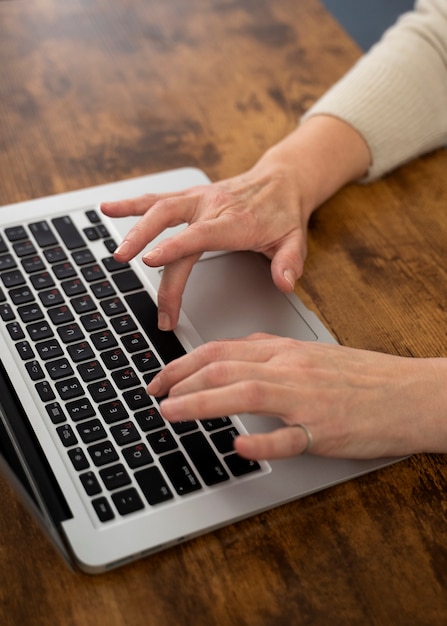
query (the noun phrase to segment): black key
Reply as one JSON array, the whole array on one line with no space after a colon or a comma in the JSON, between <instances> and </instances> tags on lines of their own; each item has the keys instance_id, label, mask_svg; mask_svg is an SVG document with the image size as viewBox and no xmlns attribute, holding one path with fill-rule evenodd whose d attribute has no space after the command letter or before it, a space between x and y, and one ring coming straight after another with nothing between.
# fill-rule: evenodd
<instances>
[{"instance_id":1,"label":"black key","mask_svg":"<svg viewBox=\"0 0 447 626\"><path fill-rule=\"evenodd\" d=\"M46 221L40 221L33 223L29 224L29 228L39 246L43 248L51 246L57 245L57 240L52 231L49 225Z\"/></svg>"},{"instance_id":2,"label":"black key","mask_svg":"<svg viewBox=\"0 0 447 626\"><path fill-rule=\"evenodd\" d=\"M237 436L239 436L239 433L235 427L230 428L216 432L210 435L211 440L217 449L220 453L225 454L230 452L234 452L234 441Z\"/></svg>"},{"instance_id":3,"label":"black key","mask_svg":"<svg viewBox=\"0 0 447 626\"><path fill-rule=\"evenodd\" d=\"M95 262L95 258L91 251L87 249L73 251L72 256L76 264L79 266L90 264Z\"/></svg>"},{"instance_id":4,"label":"black key","mask_svg":"<svg viewBox=\"0 0 447 626\"><path fill-rule=\"evenodd\" d=\"M106 268L109 272L113 272L129 268L130 267L128 263L122 263L115 260L113 256L109 256L111 257L104 258L103 257L102 262Z\"/></svg>"},{"instance_id":5,"label":"black key","mask_svg":"<svg viewBox=\"0 0 447 626\"><path fill-rule=\"evenodd\" d=\"M104 352L101 355L101 357L106 366L109 370L128 365L129 362L125 354L121 348L116 348L116 349Z\"/></svg>"},{"instance_id":6,"label":"black key","mask_svg":"<svg viewBox=\"0 0 447 626\"><path fill-rule=\"evenodd\" d=\"M121 401L122 400L112 400L112 401L102 404L99 407L100 412L107 424L109 424L126 419L129 415Z\"/></svg>"},{"instance_id":7,"label":"black key","mask_svg":"<svg viewBox=\"0 0 447 626\"><path fill-rule=\"evenodd\" d=\"M112 318L111 323L113 327L118 334L129 333L138 329L132 317L128 314L123 314L118 317Z\"/></svg>"},{"instance_id":8,"label":"black key","mask_svg":"<svg viewBox=\"0 0 447 626\"><path fill-rule=\"evenodd\" d=\"M74 321L74 317L71 311L67 305L63 304L59 306L49 309L48 313L51 320L55 325L66 324L70 322Z\"/></svg>"},{"instance_id":9,"label":"black key","mask_svg":"<svg viewBox=\"0 0 447 626\"><path fill-rule=\"evenodd\" d=\"M81 272L84 278L88 282L100 281L105 279L105 275L101 268L98 264L94 264L86 267L82 267Z\"/></svg>"},{"instance_id":10,"label":"black key","mask_svg":"<svg viewBox=\"0 0 447 626\"><path fill-rule=\"evenodd\" d=\"M75 377L56 383L56 388L62 400L70 400L74 398L78 397L84 394L83 388L79 380Z\"/></svg>"},{"instance_id":11,"label":"black key","mask_svg":"<svg viewBox=\"0 0 447 626\"><path fill-rule=\"evenodd\" d=\"M8 271L2 272L1 276L4 286L8 289L24 284L25 284L25 279L22 273L19 269L16 269Z\"/></svg>"},{"instance_id":12,"label":"black key","mask_svg":"<svg viewBox=\"0 0 447 626\"><path fill-rule=\"evenodd\" d=\"M123 392L123 396L125 400L128 405L132 410L136 410L144 408L145 406L149 406L153 403L143 387L138 388L134 389Z\"/></svg>"},{"instance_id":13,"label":"black key","mask_svg":"<svg viewBox=\"0 0 447 626\"><path fill-rule=\"evenodd\" d=\"M30 337L34 341L38 341L52 337L54 334L49 324L44 320L38 322L27 325L26 329Z\"/></svg>"},{"instance_id":14,"label":"black key","mask_svg":"<svg viewBox=\"0 0 447 626\"><path fill-rule=\"evenodd\" d=\"M109 329L106 329L92 334L90 337L95 347L99 350L107 350L117 345L117 342L114 335Z\"/></svg>"},{"instance_id":15,"label":"black key","mask_svg":"<svg viewBox=\"0 0 447 626\"><path fill-rule=\"evenodd\" d=\"M118 464L111 466L99 471L100 476L104 483L105 487L109 490L113 490L124 486L130 484L131 480L123 464Z\"/></svg>"},{"instance_id":16,"label":"black key","mask_svg":"<svg viewBox=\"0 0 447 626\"><path fill-rule=\"evenodd\" d=\"M123 449L122 453L127 463L131 469L135 469L143 466L148 465L154 461L146 446L142 443L137 443L133 445Z\"/></svg>"},{"instance_id":17,"label":"black key","mask_svg":"<svg viewBox=\"0 0 447 626\"><path fill-rule=\"evenodd\" d=\"M140 436L135 426L132 422L124 422L111 427L110 431L116 442L120 446L135 442L139 440Z\"/></svg>"},{"instance_id":18,"label":"black key","mask_svg":"<svg viewBox=\"0 0 447 626\"><path fill-rule=\"evenodd\" d=\"M1 234L0 235L0 253L3 253L7 251L7 246Z\"/></svg>"},{"instance_id":19,"label":"black key","mask_svg":"<svg viewBox=\"0 0 447 626\"><path fill-rule=\"evenodd\" d=\"M3 321L7 321L14 320L15 316L14 312L12 308L8 303L4 302L0 304L0 315Z\"/></svg>"},{"instance_id":20,"label":"black key","mask_svg":"<svg viewBox=\"0 0 447 626\"><path fill-rule=\"evenodd\" d=\"M202 487L200 483L182 452L178 451L160 457L160 462L168 477L179 495L184 495L201 489Z\"/></svg>"},{"instance_id":21,"label":"black key","mask_svg":"<svg viewBox=\"0 0 447 626\"><path fill-rule=\"evenodd\" d=\"M72 264L68 261L64 261L64 262L53 265L53 270L56 276L60 280L64 280L70 278L77 275L76 271Z\"/></svg>"},{"instance_id":22,"label":"black key","mask_svg":"<svg viewBox=\"0 0 447 626\"><path fill-rule=\"evenodd\" d=\"M62 358L54 361L50 361L45 364L45 366L52 380L56 380L67 377L73 375L73 370L69 362L66 358Z\"/></svg>"},{"instance_id":23,"label":"black key","mask_svg":"<svg viewBox=\"0 0 447 626\"><path fill-rule=\"evenodd\" d=\"M31 379L35 381L39 380L45 377L45 375L38 361L37 360L33 360L26 363L25 366Z\"/></svg>"},{"instance_id":24,"label":"black key","mask_svg":"<svg viewBox=\"0 0 447 626\"><path fill-rule=\"evenodd\" d=\"M39 297L42 303L46 307L51 307L59 305L63 303L64 299L60 291L56 287L51 289L42 291L39 292Z\"/></svg>"},{"instance_id":25,"label":"black key","mask_svg":"<svg viewBox=\"0 0 447 626\"><path fill-rule=\"evenodd\" d=\"M132 359L139 371L144 372L160 368L161 367L160 363L152 350L146 350L146 351L133 355Z\"/></svg>"},{"instance_id":26,"label":"black key","mask_svg":"<svg viewBox=\"0 0 447 626\"><path fill-rule=\"evenodd\" d=\"M21 262L24 269L28 274L44 270L45 266L42 260L39 256L35 255L35 256L24 258Z\"/></svg>"},{"instance_id":27,"label":"black key","mask_svg":"<svg viewBox=\"0 0 447 626\"><path fill-rule=\"evenodd\" d=\"M89 241L95 241L99 239L100 235L97 229L97 228L93 227L87 227L83 229L83 232L86 237Z\"/></svg>"},{"instance_id":28,"label":"black key","mask_svg":"<svg viewBox=\"0 0 447 626\"><path fill-rule=\"evenodd\" d=\"M194 431L198 429L197 421L189 421L184 420L170 424L175 433L179 435L184 434L188 432Z\"/></svg>"},{"instance_id":29,"label":"black key","mask_svg":"<svg viewBox=\"0 0 447 626\"><path fill-rule=\"evenodd\" d=\"M91 284L92 291L96 298L100 299L112 297L116 294L116 291L108 280L104 280L104 281L96 283Z\"/></svg>"},{"instance_id":30,"label":"black key","mask_svg":"<svg viewBox=\"0 0 447 626\"><path fill-rule=\"evenodd\" d=\"M159 469L154 466L152 467L146 468L135 473L135 477L145 497L150 505L155 505L173 498L173 494Z\"/></svg>"},{"instance_id":31,"label":"black key","mask_svg":"<svg viewBox=\"0 0 447 626\"><path fill-rule=\"evenodd\" d=\"M0 255L0 271L10 270L11 269L17 267L16 261L12 255L8 253Z\"/></svg>"},{"instance_id":32,"label":"black key","mask_svg":"<svg viewBox=\"0 0 447 626\"><path fill-rule=\"evenodd\" d=\"M33 359L35 355L33 350L31 346L28 341L24 340L26 341L21 341L15 344L18 352L22 360L24 360Z\"/></svg>"},{"instance_id":33,"label":"black key","mask_svg":"<svg viewBox=\"0 0 447 626\"><path fill-rule=\"evenodd\" d=\"M115 516L111 507L109 503L105 497L101 497L96 499L92 500L92 504L97 514L100 521L104 522L112 520Z\"/></svg>"},{"instance_id":34,"label":"black key","mask_svg":"<svg viewBox=\"0 0 447 626\"><path fill-rule=\"evenodd\" d=\"M44 250L44 255L47 261L51 264L63 261L67 259L66 255L62 247L58 246L54 248Z\"/></svg>"},{"instance_id":35,"label":"black key","mask_svg":"<svg viewBox=\"0 0 447 626\"><path fill-rule=\"evenodd\" d=\"M86 289L82 281L78 278L72 278L74 279L69 279L61 283L61 285L66 295L69 297L77 296L86 292Z\"/></svg>"},{"instance_id":36,"label":"black key","mask_svg":"<svg viewBox=\"0 0 447 626\"><path fill-rule=\"evenodd\" d=\"M220 417L218 418L214 418L202 420L201 421L202 426L208 431L213 431L221 428L230 426L232 423L229 417Z\"/></svg>"},{"instance_id":37,"label":"black key","mask_svg":"<svg viewBox=\"0 0 447 626\"><path fill-rule=\"evenodd\" d=\"M4 302L6 299L5 292L4 294L3 288L2 290L0 286L0 302Z\"/></svg>"},{"instance_id":38,"label":"black key","mask_svg":"<svg viewBox=\"0 0 447 626\"><path fill-rule=\"evenodd\" d=\"M117 244L113 239L109 238L110 239L105 239L103 243L108 251L108 252L113 253L117 248Z\"/></svg>"},{"instance_id":39,"label":"black key","mask_svg":"<svg viewBox=\"0 0 447 626\"><path fill-rule=\"evenodd\" d=\"M90 455L95 465L98 467L117 461L119 457L115 449L112 444L108 441L103 441L92 445L87 448Z\"/></svg>"},{"instance_id":40,"label":"black key","mask_svg":"<svg viewBox=\"0 0 447 626\"><path fill-rule=\"evenodd\" d=\"M76 422L92 417L96 414L94 409L89 399L84 397L72 401L67 403L65 407L69 416L72 420Z\"/></svg>"},{"instance_id":41,"label":"black key","mask_svg":"<svg viewBox=\"0 0 447 626\"><path fill-rule=\"evenodd\" d=\"M109 237L109 232L105 226L101 223L100 222L97 226L97 229L99 234L101 238L105 238Z\"/></svg>"},{"instance_id":42,"label":"black key","mask_svg":"<svg viewBox=\"0 0 447 626\"><path fill-rule=\"evenodd\" d=\"M107 316L114 316L123 313L127 310L119 297L115 296L115 297L108 299L102 300L100 304L104 311Z\"/></svg>"},{"instance_id":43,"label":"black key","mask_svg":"<svg viewBox=\"0 0 447 626\"><path fill-rule=\"evenodd\" d=\"M29 240L25 240L13 244L13 248L15 252L18 257L23 257L31 255L36 255L37 251L33 243Z\"/></svg>"},{"instance_id":44,"label":"black key","mask_svg":"<svg viewBox=\"0 0 447 626\"><path fill-rule=\"evenodd\" d=\"M70 345L67 348L69 354L72 359L75 363L94 358L94 353L89 343L85 341L81 341L81 342Z\"/></svg>"},{"instance_id":45,"label":"black key","mask_svg":"<svg viewBox=\"0 0 447 626\"><path fill-rule=\"evenodd\" d=\"M5 229L5 233L10 242L12 242L27 238L27 234L23 226L16 226L14 227L9 227Z\"/></svg>"},{"instance_id":46,"label":"black key","mask_svg":"<svg viewBox=\"0 0 447 626\"><path fill-rule=\"evenodd\" d=\"M36 383L35 387L39 395L40 399L44 402L49 402L55 399L55 396L51 386L46 380Z\"/></svg>"},{"instance_id":47,"label":"black key","mask_svg":"<svg viewBox=\"0 0 447 626\"><path fill-rule=\"evenodd\" d=\"M140 497L137 492L135 488L131 488L112 494L112 499L120 515L124 516L144 508L144 505Z\"/></svg>"},{"instance_id":48,"label":"black key","mask_svg":"<svg viewBox=\"0 0 447 626\"><path fill-rule=\"evenodd\" d=\"M95 475L93 471L89 471L84 473L85 474L80 475L80 479L83 486L88 496L92 496L97 494L102 491L100 484Z\"/></svg>"},{"instance_id":49,"label":"black key","mask_svg":"<svg viewBox=\"0 0 447 626\"><path fill-rule=\"evenodd\" d=\"M22 328L18 322L9 322L6 327L9 333L10 337L14 340L19 340L24 338L25 336L23 331Z\"/></svg>"},{"instance_id":50,"label":"black key","mask_svg":"<svg viewBox=\"0 0 447 626\"><path fill-rule=\"evenodd\" d=\"M64 216L51 220L54 226L68 249L72 250L76 248L85 247L85 243L83 238L75 225L69 216Z\"/></svg>"},{"instance_id":51,"label":"black key","mask_svg":"<svg viewBox=\"0 0 447 626\"><path fill-rule=\"evenodd\" d=\"M63 355L63 351L58 341L54 338L49 340L43 341L36 344L36 348L38 352L40 357L45 360L58 357Z\"/></svg>"},{"instance_id":52,"label":"black key","mask_svg":"<svg viewBox=\"0 0 447 626\"><path fill-rule=\"evenodd\" d=\"M54 287L55 284L52 277L49 272L45 271L40 273L30 275L30 279L33 285L36 290L47 289Z\"/></svg>"},{"instance_id":53,"label":"black key","mask_svg":"<svg viewBox=\"0 0 447 626\"><path fill-rule=\"evenodd\" d=\"M98 403L107 401L112 399L116 397L117 395L116 391L110 381L106 379L100 380L102 381L92 383L87 387L94 401Z\"/></svg>"},{"instance_id":54,"label":"black key","mask_svg":"<svg viewBox=\"0 0 447 626\"><path fill-rule=\"evenodd\" d=\"M86 331L90 333L97 330L105 328L107 325L105 320L101 314L97 311L95 311L84 315L80 318L83 325Z\"/></svg>"},{"instance_id":55,"label":"black key","mask_svg":"<svg viewBox=\"0 0 447 626\"><path fill-rule=\"evenodd\" d=\"M154 345L154 347L165 363L167 363L185 354L185 350L177 338L173 331L162 331L158 329L157 312L157 307L148 293L144 291L127 295L124 298Z\"/></svg>"},{"instance_id":56,"label":"black key","mask_svg":"<svg viewBox=\"0 0 447 626\"><path fill-rule=\"evenodd\" d=\"M225 470L222 464L210 445L205 436L202 432L195 432L181 437L181 442L203 480L208 486L220 483L229 479L229 475Z\"/></svg>"},{"instance_id":57,"label":"black key","mask_svg":"<svg viewBox=\"0 0 447 626\"><path fill-rule=\"evenodd\" d=\"M119 389L127 389L136 386L140 384L139 378L133 369L134 368L125 368L120 370L112 372L112 377L115 383Z\"/></svg>"},{"instance_id":58,"label":"black key","mask_svg":"<svg viewBox=\"0 0 447 626\"><path fill-rule=\"evenodd\" d=\"M70 301L76 313L81 314L85 313L90 312L96 309L96 305L90 295L86 294L72 299Z\"/></svg>"},{"instance_id":59,"label":"black key","mask_svg":"<svg viewBox=\"0 0 447 626\"><path fill-rule=\"evenodd\" d=\"M53 424L59 424L65 422L66 418L59 403L57 402L53 402L46 405L46 409L49 416Z\"/></svg>"},{"instance_id":60,"label":"black key","mask_svg":"<svg viewBox=\"0 0 447 626\"><path fill-rule=\"evenodd\" d=\"M18 310L19 315L23 322L27 323L31 322L36 321L44 317L43 313L40 307L37 303L31 303L19 307Z\"/></svg>"},{"instance_id":61,"label":"black key","mask_svg":"<svg viewBox=\"0 0 447 626\"><path fill-rule=\"evenodd\" d=\"M68 455L74 467L77 471L81 471L88 468L90 464L81 447L77 447L68 451Z\"/></svg>"},{"instance_id":62,"label":"black key","mask_svg":"<svg viewBox=\"0 0 447 626\"><path fill-rule=\"evenodd\" d=\"M112 274L112 278L114 282L118 288L120 292L125 293L132 291L138 290L143 288L143 285L140 280L136 274L133 270L128 270Z\"/></svg>"},{"instance_id":63,"label":"black key","mask_svg":"<svg viewBox=\"0 0 447 626\"><path fill-rule=\"evenodd\" d=\"M102 424L99 419L93 419L88 421L84 421L76 426L77 430L81 438L84 443L92 443L100 440L106 438L107 434Z\"/></svg>"},{"instance_id":64,"label":"black key","mask_svg":"<svg viewBox=\"0 0 447 626\"><path fill-rule=\"evenodd\" d=\"M77 444L78 442L77 438L69 424L64 424L56 429L56 430L62 442L65 447L69 447Z\"/></svg>"},{"instance_id":65,"label":"black key","mask_svg":"<svg viewBox=\"0 0 447 626\"><path fill-rule=\"evenodd\" d=\"M28 303L34 301L34 294L27 285L23 285L23 286L9 290L9 294L13 302L16 306Z\"/></svg>"},{"instance_id":66,"label":"black key","mask_svg":"<svg viewBox=\"0 0 447 626\"><path fill-rule=\"evenodd\" d=\"M100 218L96 211L93 209L85 211L85 214L87 218L92 224L96 224L100 222Z\"/></svg>"},{"instance_id":67,"label":"black key","mask_svg":"<svg viewBox=\"0 0 447 626\"><path fill-rule=\"evenodd\" d=\"M158 428L164 427L165 423L159 412L156 408L152 406L145 409L141 411L135 412L135 418L137 422L141 429L145 432L149 432Z\"/></svg>"},{"instance_id":68,"label":"black key","mask_svg":"<svg viewBox=\"0 0 447 626\"><path fill-rule=\"evenodd\" d=\"M233 475L237 477L256 471L260 470L260 464L253 460L244 459L235 453L224 457L224 460Z\"/></svg>"},{"instance_id":69,"label":"black key","mask_svg":"<svg viewBox=\"0 0 447 626\"><path fill-rule=\"evenodd\" d=\"M129 335L125 335L120 338L127 351L131 353L137 352L142 350L146 350L149 346L146 340L143 335L139 332L135 332Z\"/></svg>"},{"instance_id":70,"label":"black key","mask_svg":"<svg viewBox=\"0 0 447 626\"><path fill-rule=\"evenodd\" d=\"M86 382L90 382L96 380L105 376L105 372L98 360L94 360L82 364L77 367L78 371L82 378Z\"/></svg>"},{"instance_id":71,"label":"black key","mask_svg":"<svg viewBox=\"0 0 447 626\"><path fill-rule=\"evenodd\" d=\"M85 337L80 327L77 323L71 323L57 328L57 331L62 341L67 344L68 343L77 342Z\"/></svg>"},{"instance_id":72,"label":"black key","mask_svg":"<svg viewBox=\"0 0 447 626\"><path fill-rule=\"evenodd\" d=\"M171 451L179 447L178 446L171 432L167 429L163 429L147 435L147 439L152 448L156 454L162 454L166 452Z\"/></svg>"}]
</instances>

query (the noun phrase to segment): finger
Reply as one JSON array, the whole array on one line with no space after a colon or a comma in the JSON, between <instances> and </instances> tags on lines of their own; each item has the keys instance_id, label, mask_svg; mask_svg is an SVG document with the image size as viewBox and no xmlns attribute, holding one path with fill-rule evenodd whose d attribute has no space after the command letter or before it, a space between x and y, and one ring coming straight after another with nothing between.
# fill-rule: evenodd
<instances>
[{"instance_id":1,"label":"finger","mask_svg":"<svg viewBox=\"0 0 447 626\"><path fill-rule=\"evenodd\" d=\"M298 237L293 237L283 243L273 257L271 265L271 270L273 281L280 291L287 293L294 291L296 282L301 276L303 271L304 262L306 254L306 244Z\"/></svg>"},{"instance_id":2,"label":"finger","mask_svg":"<svg viewBox=\"0 0 447 626\"><path fill-rule=\"evenodd\" d=\"M180 192L157 194L152 194L150 193L135 197L123 200L102 202L99 207L103 213L111 217L122 217L142 215L155 204L162 200L170 198L178 198L183 196L185 192L181 191Z\"/></svg>"},{"instance_id":3,"label":"finger","mask_svg":"<svg viewBox=\"0 0 447 626\"><path fill-rule=\"evenodd\" d=\"M139 221L132 227L114 253L116 260L126 262L135 256L144 249L146 245L168 228L190 221L198 199L194 196L183 196L178 198L169 198L165 200L156 202L150 206L150 210L146 210ZM156 262L156 267L165 263L163 261L160 263ZM160 252L160 248L156 247L156 253Z\"/></svg>"},{"instance_id":4,"label":"finger","mask_svg":"<svg viewBox=\"0 0 447 626\"><path fill-rule=\"evenodd\" d=\"M270 433L262 434L242 435L236 438L234 442L235 449L239 455L245 458L253 460L281 459L295 456L304 452L308 444L307 436L303 430L299 428L281 427Z\"/></svg>"},{"instance_id":5,"label":"finger","mask_svg":"<svg viewBox=\"0 0 447 626\"><path fill-rule=\"evenodd\" d=\"M182 298L186 283L194 265L198 259L200 255L193 255L171 264L164 267L161 281L158 292L158 325L161 330L171 330L177 326Z\"/></svg>"},{"instance_id":6,"label":"finger","mask_svg":"<svg viewBox=\"0 0 447 626\"><path fill-rule=\"evenodd\" d=\"M273 345L271 335L257 334L245 338L221 341L215 341L204 344L184 356L177 359L168 364L151 382L148 387L148 393L152 395L164 395L168 393L172 386L185 379L208 364L227 360L244 361L256 360L260 362L268 360L272 354Z\"/></svg>"}]
</instances>

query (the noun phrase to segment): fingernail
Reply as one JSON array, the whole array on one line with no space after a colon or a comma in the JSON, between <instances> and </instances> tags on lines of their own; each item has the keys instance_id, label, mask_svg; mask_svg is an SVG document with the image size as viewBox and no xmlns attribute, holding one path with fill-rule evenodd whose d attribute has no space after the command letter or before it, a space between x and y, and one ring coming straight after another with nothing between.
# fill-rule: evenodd
<instances>
[{"instance_id":1,"label":"fingernail","mask_svg":"<svg viewBox=\"0 0 447 626\"><path fill-rule=\"evenodd\" d=\"M158 317L158 326L160 330L170 330L171 328L171 324L170 319L167 313L163 312L159 312Z\"/></svg>"},{"instance_id":2,"label":"fingernail","mask_svg":"<svg viewBox=\"0 0 447 626\"><path fill-rule=\"evenodd\" d=\"M158 247L151 250L147 253L144 255L143 260L152 261L156 259L160 254L161 252L161 248Z\"/></svg>"},{"instance_id":3,"label":"fingernail","mask_svg":"<svg viewBox=\"0 0 447 626\"><path fill-rule=\"evenodd\" d=\"M115 254L126 255L127 255L130 249L130 242L126 240L125 240L115 249Z\"/></svg>"},{"instance_id":4,"label":"fingernail","mask_svg":"<svg viewBox=\"0 0 447 626\"><path fill-rule=\"evenodd\" d=\"M156 395L160 389L161 387L161 382L158 376L157 376L150 382L147 388L147 392L151 395Z\"/></svg>"},{"instance_id":5,"label":"fingernail","mask_svg":"<svg viewBox=\"0 0 447 626\"><path fill-rule=\"evenodd\" d=\"M285 270L284 274L283 275L286 280L290 285L293 290L295 287L296 279L292 271L290 270Z\"/></svg>"}]
</instances>

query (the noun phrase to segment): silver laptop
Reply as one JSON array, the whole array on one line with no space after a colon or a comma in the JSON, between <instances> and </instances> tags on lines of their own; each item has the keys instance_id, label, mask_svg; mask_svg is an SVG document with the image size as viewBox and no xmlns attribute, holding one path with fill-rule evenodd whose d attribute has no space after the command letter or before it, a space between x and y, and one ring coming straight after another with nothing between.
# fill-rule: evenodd
<instances>
[{"instance_id":1,"label":"silver laptop","mask_svg":"<svg viewBox=\"0 0 447 626\"><path fill-rule=\"evenodd\" d=\"M0 462L2 470L68 562L90 573L99 573L260 512L382 467L395 459L372 461L332 460L305 455L274 462L248 462L235 455L231 442L238 433L268 431L281 425L273 419L257 416L223 416L210 420L169 425L158 412L158 401L144 393L148 381L165 363L205 341L263 331L310 341L335 342L331 335L295 295L283 296L272 284L268 261L253 253L206 253L195 267L187 286L179 325L174 334L157 331L156 297L161 270L148 268L137 260L123 266L113 261L113 250L132 224L132 219L108 220L97 207L101 201L126 198L149 192L175 191L209 182L201 170L186 168L2 207L0 214L0 312L2 319L0 338Z\"/></svg>"}]
</instances>

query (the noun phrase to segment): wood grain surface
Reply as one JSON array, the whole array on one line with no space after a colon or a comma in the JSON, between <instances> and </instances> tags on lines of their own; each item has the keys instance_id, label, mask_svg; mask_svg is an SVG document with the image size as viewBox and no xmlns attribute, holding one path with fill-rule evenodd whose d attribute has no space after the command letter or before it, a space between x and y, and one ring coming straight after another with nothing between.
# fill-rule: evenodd
<instances>
[{"instance_id":1,"label":"wood grain surface","mask_svg":"<svg viewBox=\"0 0 447 626\"><path fill-rule=\"evenodd\" d=\"M0 5L0 205L186 165L201 167L213 180L228 177L252 165L264 150L293 129L301 113L360 57L358 48L316 0L25 0L1 0ZM370 475L295 502L101 576L70 572L4 482L0 480L0 623L5 626L152 626L439 625L447 623L446 457L420 455ZM323 206L312 219L309 235L309 255L298 292L343 344L398 354L420 356L447 355L446 243L447 239L447 154L442 150L406 166L374 185L348 187Z\"/></svg>"}]
</instances>

